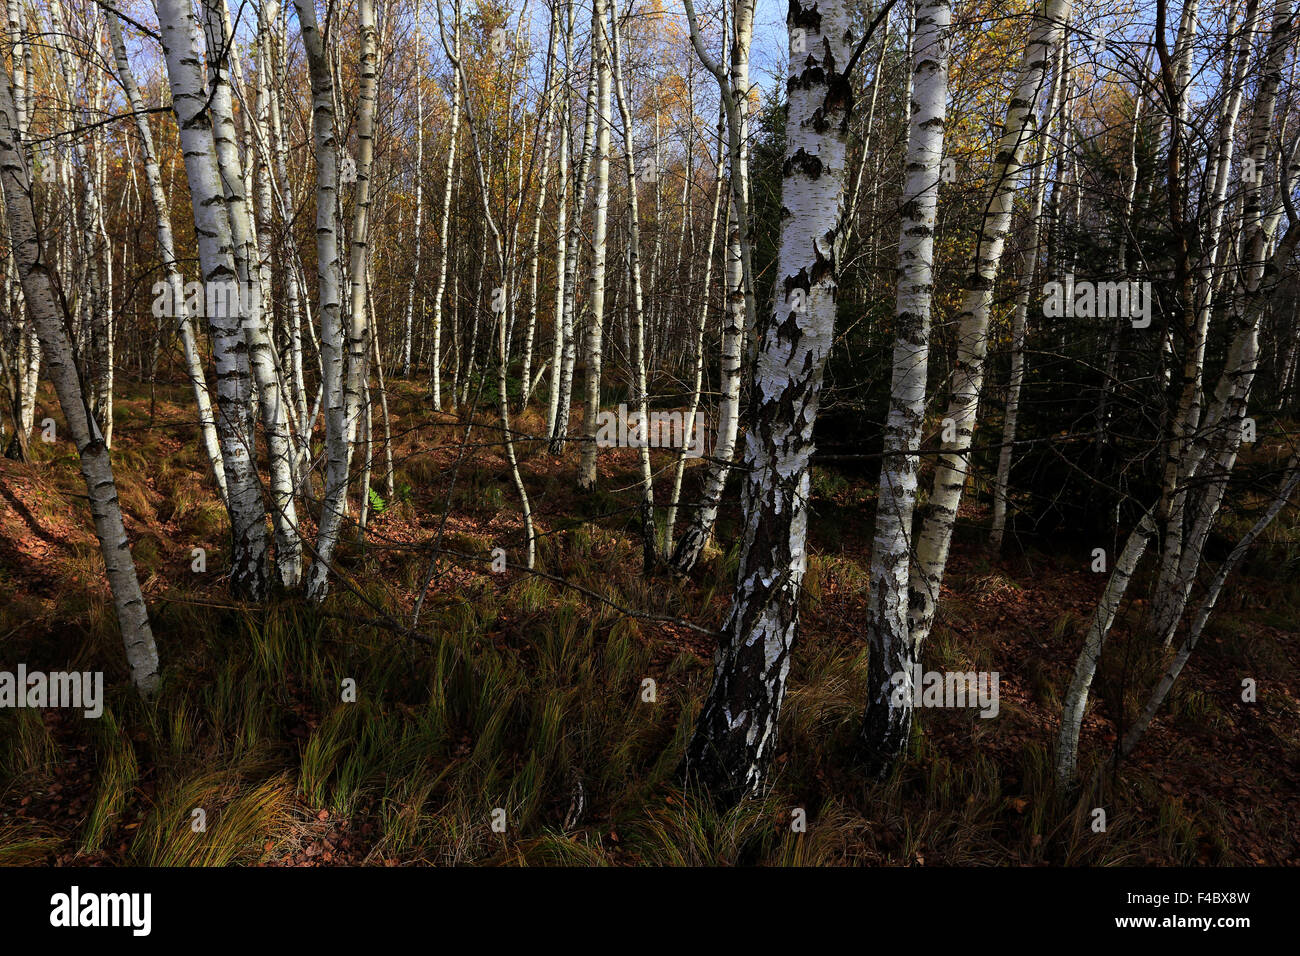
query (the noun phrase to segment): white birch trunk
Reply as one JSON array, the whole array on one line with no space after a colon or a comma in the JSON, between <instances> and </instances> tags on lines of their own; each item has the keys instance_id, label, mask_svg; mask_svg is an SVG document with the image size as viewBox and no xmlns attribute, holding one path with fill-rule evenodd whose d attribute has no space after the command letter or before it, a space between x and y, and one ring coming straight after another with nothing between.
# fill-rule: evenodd
<instances>
[{"instance_id":1,"label":"white birch trunk","mask_svg":"<svg viewBox=\"0 0 1300 956\"><path fill-rule=\"evenodd\" d=\"M1129 756L1145 733L1192 653L1202 634L1227 579L1240 563L1255 541L1288 502L1300 483L1300 464L1294 456L1289 463L1280 487L1266 511L1241 539L1217 572L1196 612L1187 635L1150 696L1141 714L1122 740L1118 756L1122 758Z\"/></svg>"},{"instance_id":2,"label":"white birch trunk","mask_svg":"<svg viewBox=\"0 0 1300 956\"><path fill-rule=\"evenodd\" d=\"M421 266L422 253L424 138L423 75L421 12L420 2L416 1L414 17L416 22L414 75L416 88L416 153L415 184L416 198L414 218L414 260L408 285L403 350L402 375L408 378L411 372L415 290Z\"/></svg>"},{"instance_id":3,"label":"white birch trunk","mask_svg":"<svg viewBox=\"0 0 1300 956\"><path fill-rule=\"evenodd\" d=\"M431 379L432 399L435 411L442 411L441 370L441 348L443 305L448 279L448 251L451 238L449 227L462 98L463 92L460 80L459 63L461 44L461 29L460 6L457 1L449 58L452 62L452 100L449 124L447 158L444 168L444 180L441 219L439 231L439 279L434 298L431 337L432 354L431 361ZM457 329L453 323L452 338L457 336Z\"/></svg>"},{"instance_id":4,"label":"white birch trunk","mask_svg":"<svg viewBox=\"0 0 1300 956\"><path fill-rule=\"evenodd\" d=\"M198 25L190 0L158 0L157 6L166 65L189 184L201 268L206 288L226 287L238 281L229 214L218 164L198 42ZM225 471L232 529L231 586L235 594L257 601L266 595L268 582L267 567L266 514L255 465L255 449L252 429L252 396L247 344L239 311L221 308L208 310L217 376L218 429Z\"/></svg>"},{"instance_id":5,"label":"white birch trunk","mask_svg":"<svg viewBox=\"0 0 1300 956\"><path fill-rule=\"evenodd\" d=\"M1276 0L1271 31L1253 111L1247 153L1259 173L1244 188L1243 232L1246 246L1232 299L1234 339L1217 389L1215 402L1200 429L1198 440L1179 452L1178 463L1182 474L1169 511L1165 556L1154 594L1149 631L1168 646L1190 596L1205 543L1217 515L1241 440L1240 419L1244 417L1258 362L1258 331L1263 312L1262 294L1266 291L1265 276L1280 267L1275 255L1265 255L1271 229L1263 210L1263 180L1282 69L1293 29L1291 0ZM1199 503L1190 518L1191 532L1183 539L1185 487L1198 472L1202 480Z\"/></svg>"},{"instance_id":6,"label":"white birch trunk","mask_svg":"<svg viewBox=\"0 0 1300 956\"><path fill-rule=\"evenodd\" d=\"M581 248L583 216L586 206L590 168L595 147L598 110L596 99L599 71L596 53L596 42L593 37L590 75L585 102L584 130L577 172L573 214L569 222L569 232L565 252L564 281L564 304L562 322L564 345L561 368L559 372L560 390L549 450L551 454L561 454L568 432L577 347L576 336L577 274ZM572 8L570 4L570 23L566 30L572 35Z\"/></svg>"},{"instance_id":7,"label":"white birch trunk","mask_svg":"<svg viewBox=\"0 0 1300 956\"><path fill-rule=\"evenodd\" d=\"M695 328L693 381L691 398L685 419L687 428L693 428L700 403L704 369L704 338L708 320L714 251L725 181L723 174L726 154L723 137L725 113L720 111L718 131L718 155L714 170L715 181L712 210L710 215L708 237L704 247L703 263L704 267L700 291L699 317ZM672 541L677 517L684 471L686 444L679 451L675 467L673 487L667 512L665 528L665 541Z\"/></svg>"},{"instance_id":8,"label":"white birch trunk","mask_svg":"<svg viewBox=\"0 0 1300 956\"><path fill-rule=\"evenodd\" d=\"M643 563L647 572L657 564L658 556L654 512L653 481L649 444L650 435L645 324L640 253L641 225L638 198L637 166L634 153L632 118L622 73L620 32L618 18L617 0L607 0L609 11L612 80L623 128L623 142L628 200L628 222L629 236L627 258L630 285L629 306L631 313L635 395L632 396L639 418L638 452L641 482L640 520L642 525Z\"/></svg>"},{"instance_id":9,"label":"white birch trunk","mask_svg":"<svg viewBox=\"0 0 1300 956\"><path fill-rule=\"evenodd\" d=\"M346 335L346 356L339 354L345 346L341 317L333 333L331 362L339 376L330 383L336 390L327 410L327 453L326 488L313 562L305 584L309 600L319 603L327 596L330 565L346 512L351 449L363 408L362 392L369 344L366 304L367 253L378 55L374 0L360 0L360 70L357 121L358 152L356 162L357 177L351 228L349 269L350 297ZM314 9L307 11L308 0L296 0L313 81L314 111L316 115L318 164L322 153L332 153L337 149L333 139L333 83L314 23ZM327 199L330 216L337 197L337 156L332 156L321 170L318 187L318 204ZM327 96L331 102L328 117L320 107ZM324 122L329 122L329 133L322 136ZM321 313L326 311L323 288ZM337 263L337 245L333 251Z\"/></svg>"},{"instance_id":10,"label":"white birch trunk","mask_svg":"<svg viewBox=\"0 0 1300 956\"><path fill-rule=\"evenodd\" d=\"M556 285L553 312L553 333L550 383L546 429L546 435L550 437L556 434L561 395L561 379L567 340L572 331L565 326L567 243L570 168L570 131L571 113L569 83L571 71L570 48L572 40L572 2L566 2L564 32L564 62L562 82L562 101L559 114L560 135L557 165L558 196L556 216L555 269Z\"/></svg>"},{"instance_id":11,"label":"white birch trunk","mask_svg":"<svg viewBox=\"0 0 1300 956\"><path fill-rule=\"evenodd\" d=\"M1065 697L1056 750L1056 770L1058 787L1067 787L1074 781L1077 771L1079 736L1090 687L1096 671L1104 643L1132 577L1155 529L1152 511L1147 511L1130 534L1120 555L1116 561L1087 633Z\"/></svg>"},{"instance_id":12,"label":"white birch trunk","mask_svg":"<svg viewBox=\"0 0 1300 956\"><path fill-rule=\"evenodd\" d=\"M1017 294L1012 321L1011 363L1001 445L994 488L990 548L996 553L1001 550L1006 521L1011 463L1018 424L1020 397L1024 376L1024 345L1027 333L1028 314L1038 257L1040 234L1046 187L1050 120L1054 115L1064 80L1062 63L1056 70L1046 110L1044 128L1037 140L1036 156L1029 187L1028 231L1018 270L1021 286ZM1136 137L1137 125L1135 120L1134 133Z\"/></svg>"},{"instance_id":13,"label":"white birch trunk","mask_svg":"<svg viewBox=\"0 0 1300 956\"><path fill-rule=\"evenodd\" d=\"M285 396L267 325L260 251L255 228L255 217L247 190L248 182L238 146L238 134L234 119L231 74L234 62L233 43L226 0L203 0L209 68L209 103L217 163L226 196L240 296L243 327L248 346L248 361L256 386L256 393L267 443L269 476L268 502L275 534L276 568L281 585L296 589L301 575L302 548L294 498L293 457L289 434Z\"/></svg>"},{"instance_id":14,"label":"white birch trunk","mask_svg":"<svg viewBox=\"0 0 1300 956\"><path fill-rule=\"evenodd\" d=\"M0 64L0 179L5 197L10 237L28 309L41 339L49 373L79 456L81 469L134 685L144 696L153 692L158 681L159 659L129 546L116 490L108 448L86 404L83 389L36 228L32 198L32 176L21 140L8 70Z\"/></svg>"},{"instance_id":15,"label":"white birch trunk","mask_svg":"<svg viewBox=\"0 0 1300 956\"><path fill-rule=\"evenodd\" d=\"M734 454L739 425L742 366L747 326L753 322L755 313L751 257L752 240L749 211L749 124L748 119L749 59L753 28L754 3L750 0L740 0L735 4L729 75L723 73L720 66L707 58L692 7L688 7L692 37L698 55L718 79L728 120L729 148L731 163L731 214L728 225L728 279L726 321L722 336L721 375L717 430L709 467L698 506L674 551L672 565L681 574L693 569L711 536Z\"/></svg>"},{"instance_id":16,"label":"white birch trunk","mask_svg":"<svg viewBox=\"0 0 1300 956\"><path fill-rule=\"evenodd\" d=\"M910 554L925 401L933 288L934 236L945 131L951 22L950 0L918 0L916 11L911 113L900 216L898 278L893 369L871 560L866 632L869 645L868 699L862 731L862 748L869 776L886 777L907 748L912 721L911 681L904 681L902 700L896 699L894 674L910 674L920 651L910 635L908 622Z\"/></svg>"},{"instance_id":17,"label":"white birch trunk","mask_svg":"<svg viewBox=\"0 0 1300 956\"><path fill-rule=\"evenodd\" d=\"M106 6L105 14L118 75L135 118L141 142L141 159L156 221L156 236L166 271L171 301L177 313L171 317L177 321L186 371L195 396L201 438L219 496L225 505L228 501L225 476L213 410L196 338L193 318L185 308L184 281L177 262L170 211L163 189L152 133L142 96L129 63L119 20L115 12Z\"/></svg>"},{"instance_id":18,"label":"white birch trunk","mask_svg":"<svg viewBox=\"0 0 1300 956\"><path fill-rule=\"evenodd\" d=\"M584 409L578 485L582 490L592 490L596 486L598 449L596 439L600 412L608 221L611 123L611 79L609 45L604 22L607 4L604 0L594 0L592 22L593 66L597 73L597 98L595 103L597 126L596 143L596 178L592 236L593 257L588 286L588 321L584 345Z\"/></svg>"},{"instance_id":19,"label":"white birch trunk","mask_svg":"<svg viewBox=\"0 0 1300 956\"><path fill-rule=\"evenodd\" d=\"M850 17L844 0L824 0L806 5L794 0L786 17L790 37L789 96L782 192L783 205L775 312L758 321L753 403L744 442L743 528L737 581L731 609L719 638L713 681L685 755L684 773L725 804L763 789L776 745L778 724L797 626L799 593L807 565L806 544L813 431L825 363L833 342L837 269L834 255L844 195L847 128L851 99L849 80L840 72L850 57Z\"/></svg>"},{"instance_id":20,"label":"white birch trunk","mask_svg":"<svg viewBox=\"0 0 1300 956\"><path fill-rule=\"evenodd\" d=\"M1025 156L1037 133L1039 104L1048 71L1072 8L1072 0L1042 0L1005 118L992 170L992 180L978 237L974 273L969 277L959 322L956 362L946 418L953 422L954 439L943 442L911 572L910 633L918 648L931 630L953 530L968 473L968 461L988 346L988 332L993 294Z\"/></svg>"}]
</instances>

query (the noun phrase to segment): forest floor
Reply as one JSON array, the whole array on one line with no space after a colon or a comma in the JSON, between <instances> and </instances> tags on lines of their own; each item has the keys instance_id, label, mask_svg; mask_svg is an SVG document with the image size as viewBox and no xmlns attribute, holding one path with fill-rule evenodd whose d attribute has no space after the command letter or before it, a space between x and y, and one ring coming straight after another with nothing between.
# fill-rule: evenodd
<instances>
[{"instance_id":1,"label":"forest floor","mask_svg":"<svg viewBox=\"0 0 1300 956\"><path fill-rule=\"evenodd\" d=\"M97 721L70 710L0 709L0 863L304 865L449 863L540 864L1300 864L1300 534L1293 514L1284 515L1229 586L1205 636L1139 750L1115 773L1106 766L1117 735L1145 700L1168 653L1140 638L1142 600L1127 602L1106 648L1083 728L1083 790L1064 797L1053 792L1051 755L1065 687L1106 575L1091 572L1087 550L1074 542L1010 542L1012 557L993 559L984 543L982 509L964 510L925 669L999 672L1000 710L993 720L968 709L922 709L907 762L887 785L869 786L854 772L853 741L864 700L866 580L874 513L874 478L817 470L810 558L771 794L723 814L678 787L675 769L711 675L712 638L659 615L717 628L725 614L736 565L736 493L729 494L717 541L688 580L641 575L635 450L603 450L597 492L576 492L577 449L552 457L541 443L520 443L521 464L537 521L541 578L512 567L523 560L520 512L490 414L481 415L462 456L464 425L449 415L433 426L427 400L413 383L390 383L394 427L394 495L386 494L382 453L375 459L376 506L363 543L352 528L338 561L347 578L321 610L284 595L255 608L230 601L222 575L227 520L203 467L185 389L127 390L118 398L112 461L165 672L161 693L144 703L131 692L72 445L35 443L32 463L0 462L0 670L104 670L107 702ZM408 620L448 503L442 547L470 558L443 556L422 610L419 641L384 624ZM671 486L671 456L657 451L658 496ZM544 427L533 411L511 424L534 435ZM512 568L493 574L488 557L504 547ZM61 418L46 391L36 418ZM1242 679L1256 680L1257 700L1242 702ZM206 572L193 571L194 548L206 549ZM698 465L687 469L685 501L696 488ZM355 680L356 702L342 700L347 679Z\"/></svg>"}]
</instances>

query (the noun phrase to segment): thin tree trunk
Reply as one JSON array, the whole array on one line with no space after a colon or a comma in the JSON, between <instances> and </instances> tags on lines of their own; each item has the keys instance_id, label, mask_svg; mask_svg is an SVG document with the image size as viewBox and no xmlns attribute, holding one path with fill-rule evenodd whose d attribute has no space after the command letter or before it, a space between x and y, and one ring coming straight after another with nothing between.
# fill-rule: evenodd
<instances>
[{"instance_id":1,"label":"thin tree trunk","mask_svg":"<svg viewBox=\"0 0 1300 956\"><path fill-rule=\"evenodd\" d=\"M449 228L459 127L463 92L458 67L461 44L460 6L457 2L450 57L453 61L451 114L449 122L447 159L445 165L441 220L439 231L439 278L433 304L433 317L431 333L432 353L430 364L432 399L435 411L442 411L441 380L441 348L443 303L446 292L448 275L448 253L451 236ZM453 340L458 343L458 326L453 322ZM455 387L453 387L453 406L457 402Z\"/></svg>"},{"instance_id":2,"label":"thin tree trunk","mask_svg":"<svg viewBox=\"0 0 1300 956\"><path fill-rule=\"evenodd\" d=\"M195 396L201 439L222 504L228 502L225 474L212 406L196 338L193 318L185 307L184 281L179 269L175 250L169 205L164 194L152 133L141 94L128 60L119 20L115 12L105 5L104 10L118 74L135 118L141 142L141 158L155 216L157 240L166 271L169 299L173 307L172 318L177 321L186 371Z\"/></svg>"},{"instance_id":3,"label":"thin tree trunk","mask_svg":"<svg viewBox=\"0 0 1300 956\"><path fill-rule=\"evenodd\" d=\"M562 100L559 117L560 133L557 174L559 191L556 215L555 265L556 285L554 304L551 373L546 430L547 437L556 435L561 396L561 379L566 351L566 344L573 331L565 325L567 244L569 187L571 100L569 90L571 67L570 51L573 25L572 2L566 2L564 9L564 60L562 84Z\"/></svg>"},{"instance_id":4,"label":"thin tree trunk","mask_svg":"<svg viewBox=\"0 0 1300 956\"><path fill-rule=\"evenodd\" d=\"M978 236L973 273L969 276L959 322L956 364L945 418L952 421L953 441L943 441L911 573L910 633L917 649L930 634L954 526L965 485L979 396L983 381L993 294L1026 152L1037 134L1040 96L1072 6L1072 0L1042 0L1008 108L991 175L991 183Z\"/></svg>"},{"instance_id":5,"label":"thin tree trunk","mask_svg":"<svg viewBox=\"0 0 1300 956\"><path fill-rule=\"evenodd\" d=\"M339 374L330 377L334 400L327 400L327 455L326 488L313 563L307 577L307 598L319 604L327 595L330 564L346 512L352 442L358 429L369 344L366 305L366 284L378 58L374 0L359 0L360 70L357 127L358 146L356 187L351 227L349 268L350 298L345 342L342 318L331 332L332 363ZM308 0L295 0L312 75L318 164L323 153L334 153L333 108L334 84L315 23L315 14ZM337 195L336 161L332 155L323 162L319 175L318 204L325 200L331 219ZM336 247L320 257L323 270L332 250L338 262ZM323 280L321 313L326 311ZM328 109L322 108L326 97L331 102ZM346 356L339 354L346 345Z\"/></svg>"},{"instance_id":6,"label":"thin tree trunk","mask_svg":"<svg viewBox=\"0 0 1300 956\"><path fill-rule=\"evenodd\" d=\"M629 231L627 258L630 286L629 304L631 312L634 377L634 400L639 418L638 450L641 484L640 514L643 549L643 566L648 573L656 564L658 556L654 512L653 481L649 446L651 438L648 399L645 316L643 304L642 276L640 256L641 226L638 199L637 165L634 154L632 118L622 73L620 30L618 20L617 0L606 0L609 6L610 44L613 83L623 128Z\"/></svg>"},{"instance_id":7,"label":"thin tree trunk","mask_svg":"<svg viewBox=\"0 0 1300 956\"><path fill-rule=\"evenodd\" d=\"M230 50L232 39L226 0L204 0L209 71L209 110L212 117L216 160L227 199L244 332L248 345L248 361L256 386L257 398L267 443L269 474L269 507L275 533L276 567L281 585L290 589L297 587L301 576L302 549L294 499L293 458L289 435L286 404L267 323L255 219L237 141L230 73L234 63Z\"/></svg>"},{"instance_id":8,"label":"thin tree trunk","mask_svg":"<svg viewBox=\"0 0 1300 956\"><path fill-rule=\"evenodd\" d=\"M1064 78L1064 61L1059 59L1044 116L1048 118L1037 140L1036 156L1029 186L1028 234L1025 238L1018 273L1021 286L1017 294L1012 321L1011 364L1004 418L1004 425L994 489L990 548L996 553L1001 550L1006 520L1011 465L1018 422L1020 395L1024 377L1024 354L1029 306L1038 258L1040 233L1046 186L1047 149L1049 141L1050 119L1055 113ZM1134 136L1138 127L1135 119Z\"/></svg>"},{"instance_id":9,"label":"thin tree trunk","mask_svg":"<svg viewBox=\"0 0 1300 956\"><path fill-rule=\"evenodd\" d=\"M916 17L910 127L905 165L906 177L900 210L898 282L890 406L886 424L871 564L866 631L869 646L868 699L861 736L867 774L877 778L887 776L907 747L912 721L911 680L903 681L901 700L895 693L895 674L910 674L919 652L908 629L909 577L913 514L916 502L920 444L924 422L933 285L934 235L946 120L951 21L951 0L918 0Z\"/></svg>"},{"instance_id":10,"label":"thin tree trunk","mask_svg":"<svg viewBox=\"0 0 1300 956\"><path fill-rule=\"evenodd\" d=\"M597 60L596 42L593 37L590 75L585 102L584 131L577 172L573 214L569 222L569 234L565 249L563 329L564 347L560 377L560 391L549 451L557 455L562 452L568 432L577 346L576 339L577 272L581 246L583 216L586 206L589 175L596 143L596 127L599 110L596 100L599 70ZM569 12L568 36L572 35L572 3L566 5Z\"/></svg>"},{"instance_id":11,"label":"thin tree trunk","mask_svg":"<svg viewBox=\"0 0 1300 956\"><path fill-rule=\"evenodd\" d=\"M1180 451L1178 462L1182 473L1168 511L1170 526L1177 516L1177 540L1168 546L1156 586L1149 626L1150 633L1168 646L1189 599L1205 543L1216 519L1241 440L1240 419L1244 416L1258 362L1258 331L1263 312L1262 294L1267 290L1266 276L1278 268L1276 248L1272 257L1265 254L1272 226L1264 215L1262 172L1265 168L1282 69L1293 30L1292 0L1277 0L1274 7L1271 33L1252 116L1247 154L1259 172L1243 189L1245 200L1243 215L1245 250L1232 299L1234 338L1216 392L1216 402L1200 428L1201 440ZM1182 504L1190 482L1198 473L1202 479L1199 501L1191 516L1185 518ZM1182 534L1184 519L1192 526L1185 539Z\"/></svg>"},{"instance_id":12,"label":"thin tree trunk","mask_svg":"<svg viewBox=\"0 0 1300 956\"><path fill-rule=\"evenodd\" d=\"M1130 534L1120 555L1115 563L1087 634L1065 697L1056 750L1056 770L1058 787L1067 787L1074 781L1077 771L1079 736L1090 687L1096 672L1104 642L1112 626L1125 592L1155 529L1152 511L1148 510Z\"/></svg>"},{"instance_id":13,"label":"thin tree trunk","mask_svg":"<svg viewBox=\"0 0 1300 956\"><path fill-rule=\"evenodd\" d=\"M416 130L416 157L415 180L416 199L414 219L414 258L408 283L402 373L404 377L409 377L411 370L415 290L422 262L423 183L424 129L422 40L420 2L416 0L414 16L416 25L415 46L415 62L413 74L415 78L417 119Z\"/></svg>"},{"instance_id":14,"label":"thin tree trunk","mask_svg":"<svg viewBox=\"0 0 1300 956\"><path fill-rule=\"evenodd\" d=\"M1196 646L1227 579L1237 567L1255 541L1288 502L1300 483L1300 462L1293 456L1289 463L1280 487L1266 511L1242 538L1218 570L1197 610L1188 633L1179 649L1150 696L1140 716L1124 737L1118 749L1118 756L1121 760L1130 754L1145 733Z\"/></svg>"},{"instance_id":15,"label":"thin tree trunk","mask_svg":"<svg viewBox=\"0 0 1300 956\"><path fill-rule=\"evenodd\" d=\"M208 100L197 50L198 24L188 0L157 0L160 31L189 184L204 283L208 289L223 289L238 281L229 214L217 159ZM221 307L208 310L217 372L218 427L225 470L232 530L231 587L234 594L258 601L266 595L268 582L265 508L256 471L252 424L252 386L247 345L239 310Z\"/></svg>"},{"instance_id":16,"label":"thin tree trunk","mask_svg":"<svg viewBox=\"0 0 1300 956\"><path fill-rule=\"evenodd\" d=\"M592 20L593 67L597 73L597 90L596 179L592 237L593 258L589 282L589 312L584 349L584 416L578 480L579 489L592 490L596 486L598 448L596 440L600 408L603 349L603 330L605 309L611 124L611 80L609 43L605 30L606 0L594 0Z\"/></svg>"},{"instance_id":17,"label":"thin tree trunk","mask_svg":"<svg viewBox=\"0 0 1300 956\"><path fill-rule=\"evenodd\" d=\"M144 696L152 693L158 682L159 660L144 601L128 543L107 445L87 406L72 347L64 327L35 222L31 172L23 149L8 70L0 65L0 171L13 250L29 312L40 336L50 376L80 460L80 465L113 599L133 684Z\"/></svg>"},{"instance_id":18,"label":"thin tree trunk","mask_svg":"<svg viewBox=\"0 0 1300 956\"><path fill-rule=\"evenodd\" d=\"M729 75L723 73L719 65L707 60L692 7L688 9L696 52L719 81L728 120L731 173L731 213L728 225L728 279L726 320L722 336L721 377L717 432L700 502L674 551L672 565L680 573L688 573L696 565L713 531L735 449L739 427L742 362L747 327L754 321L755 310L752 267L752 234L749 211L748 126L749 54L752 39L754 6L752 0L736 0Z\"/></svg>"},{"instance_id":19,"label":"thin tree trunk","mask_svg":"<svg viewBox=\"0 0 1300 956\"><path fill-rule=\"evenodd\" d=\"M715 167L715 184L708 236L705 246L703 278L700 287L699 317L695 329L694 352L694 371L691 398L684 421L685 435L692 436L701 399L704 368L704 338L708 320L714 251L717 236L719 216L725 183L723 172L725 165L726 149L723 138L724 132L725 112L720 110L718 132L718 155ZM679 450L675 467L673 486L667 513L664 537L667 542L672 542L680 498L685 464L686 438Z\"/></svg>"}]
</instances>

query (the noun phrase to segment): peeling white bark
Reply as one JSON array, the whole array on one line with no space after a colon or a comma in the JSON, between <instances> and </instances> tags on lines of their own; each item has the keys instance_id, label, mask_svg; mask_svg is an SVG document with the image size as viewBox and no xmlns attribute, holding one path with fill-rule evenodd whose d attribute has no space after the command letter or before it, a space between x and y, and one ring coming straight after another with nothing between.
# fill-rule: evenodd
<instances>
[{"instance_id":1,"label":"peeling white bark","mask_svg":"<svg viewBox=\"0 0 1300 956\"><path fill-rule=\"evenodd\" d=\"M731 609L720 636L712 685L687 750L684 771L724 803L763 789L775 749L779 717L798 620L798 599L807 559L805 548L813 430L825 363L833 341L836 288L835 246L844 196L847 126L851 104L850 84L842 74L853 43L847 6L842 0L794 0L786 17L791 41L786 157L783 169L782 217L775 310L758 324L753 400L744 445L743 525L739 571Z\"/></svg>"}]
</instances>

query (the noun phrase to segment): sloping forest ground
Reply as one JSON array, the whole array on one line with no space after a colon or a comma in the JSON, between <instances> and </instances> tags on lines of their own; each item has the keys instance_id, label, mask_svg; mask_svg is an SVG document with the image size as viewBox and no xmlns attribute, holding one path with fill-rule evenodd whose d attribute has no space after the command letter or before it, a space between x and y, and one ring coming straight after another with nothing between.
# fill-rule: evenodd
<instances>
[{"instance_id":1,"label":"sloping forest ground","mask_svg":"<svg viewBox=\"0 0 1300 956\"><path fill-rule=\"evenodd\" d=\"M1240 572L1147 738L1117 775L1104 768L1119 729L1132 719L1159 673L1163 654L1134 637L1143 605L1127 602L1106 649L1083 729L1084 793L1053 795L1051 754L1065 686L1106 575L1091 573L1086 549L1070 540L1019 542L1004 561L989 560L981 511L963 512L935 633L925 652L926 669L999 671L1000 713L988 720L973 710L921 709L909 761L888 785L868 786L853 770L853 740L865 698L865 591L873 520L874 479L817 470L808 577L771 795L722 814L679 789L674 771L711 675L711 639L687 627L619 613L615 606L717 627L725 613L734 576L738 494L730 493L714 548L688 581L643 576L635 528L636 451L602 451L600 491L584 497L575 491L576 448L559 458L526 441L518 446L540 533L539 568L586 591L513 569L494 574L486 558L495 546L522 560L520 512L488 413L457 468L463 425L447 414L437 426L418 386L391 382L396 495L384 501L382 454L375 456L376 512L363 545L352 530L339 559L349 576L320 611L288 597L254 608L231 604L221 576L227 519L204 473L185 389L124 390L118 398L113 465L165 672L162 693L146 704L131 692L72 445L34 443L34 463L0 462L0 669L105 670L106 710L96 721L69 710L0 709L0 863L337 865L342 864L1283 864L1300 862L1300 649L1300 527L1286 511ZM443 548L479 559L443 557L413 636L384 622L409 619L447 503ZM1232 542L1250 522L1228 518L1215 533ZM1258 681L1258 701L1241 702L1242 678ZM62 419L46 390L36 417ZM544 427L533 412L513 424L534 435ZM191 570L195 547L207 549L207 572ZM356 703L341 700L344 679L356 680ZM1094 832L1094 807L1106 809L1106 831ZM806 812L806 832L791 831L797 808ZM505 833L492 829L496 808L505 810ZM195 809L205 810L206 830L194 832ZM670 456L655 452L665 486ZM645 678L655 680L655 701L644 701Z\"/></svg>"}]
</instances>

